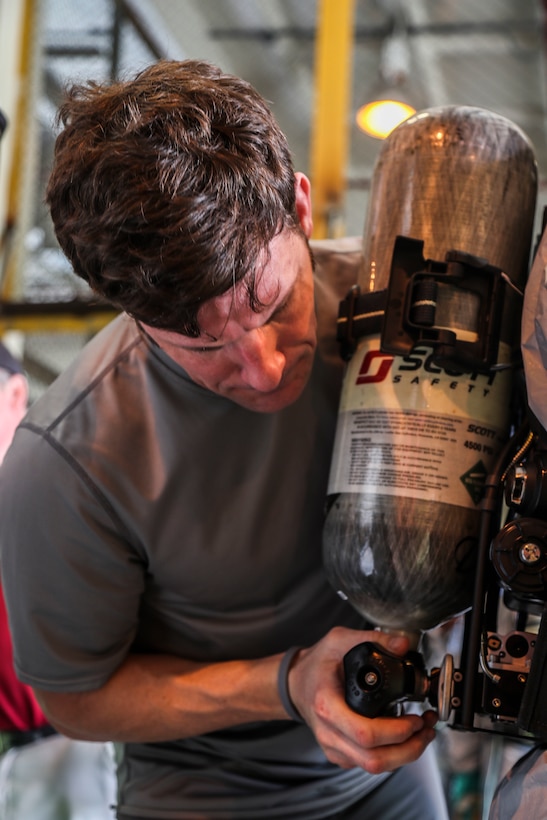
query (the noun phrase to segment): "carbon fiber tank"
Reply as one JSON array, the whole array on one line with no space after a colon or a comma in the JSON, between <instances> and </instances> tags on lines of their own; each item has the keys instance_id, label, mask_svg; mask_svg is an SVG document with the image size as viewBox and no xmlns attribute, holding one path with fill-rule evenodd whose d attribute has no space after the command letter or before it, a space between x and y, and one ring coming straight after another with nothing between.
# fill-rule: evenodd
<instances>
[{"instance_id":1,"label":"carbon fiber tank","mask_svg":"<svg viewBox=\"0 0 547 820\"><path fill-rule=\"evenodd\" d=\"M334 588L371 622L383 628L417 634L445 621L471 606L480 502L485 476L508 435L512 375L510 367L485 374L452 372L434 364L429 346L421 344L406 357L381 353L379 335L362 338L348 365L343 388L329 484L323 548L326 569ZM528 269L537 194L537 171L533 147L524 133L506 118L479 108L452 106L423 110L398 127L384 142L375 166L363 246L363 267L359 281L362 293L387 289L395 239L399 235L423 241L424 258L443 261L448 251L456 250L486 259L523 288ZM519 340L520 299L516 294L505 309L498 364L508 363ZM443 323L472 335L476 304L465 298L447 301L443 308Z\"/></svg>"}]
</instances>

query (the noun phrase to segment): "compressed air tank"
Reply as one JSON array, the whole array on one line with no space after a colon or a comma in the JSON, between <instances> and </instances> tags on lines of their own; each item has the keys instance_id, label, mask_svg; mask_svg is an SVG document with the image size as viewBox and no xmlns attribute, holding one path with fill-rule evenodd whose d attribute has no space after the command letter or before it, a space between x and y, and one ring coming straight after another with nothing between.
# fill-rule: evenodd
<instances>
[{"instance_id":1,"label":"compressed air tank","mask_svg":"<svg viewBox=\"0 0 547 820\"><path fill-rule=\"evenodd\" d=\"M467 609L471 604L483 482L509 433L513 376L510 362L519 342L520 296L509 286L497 361L490 372L463 372L435 364L432 348L421 342L407 355L389 355L381 351L379 333L361 337L346 368L329 483L323 547L325 568L335 589L371 622L381 628L419 635ZM537 169L532 144L517 126L502 116L476 107L448 106L424 110L397 127L383 143L374 170L363 242L363 264L359 279L361 294L387 290L396 236L422 240L424 258L443 261L450 250L472 255L499 269L522 290L528 270L537 195ZM464 329L472 326L464 298L444 306L443 322Z\"/></svg>"}]
</instances>

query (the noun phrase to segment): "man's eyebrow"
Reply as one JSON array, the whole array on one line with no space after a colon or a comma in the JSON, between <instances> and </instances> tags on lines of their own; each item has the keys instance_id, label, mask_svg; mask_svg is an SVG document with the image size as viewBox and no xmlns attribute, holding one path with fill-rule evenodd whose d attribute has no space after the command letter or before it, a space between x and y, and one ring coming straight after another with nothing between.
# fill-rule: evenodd
<instances>
[{"instance_id":1,"label":"man's eyebrow","mask_svg":"<svg viewBox=\"0 0 547 820\"><path fill-rule=\"evenodd\" d=\"M296 281L291 287L282 300L274 309L270 315L267 321L269 321L285 308L289 302L295 290Z\"/></svg>"},{"instance_id":2,"label":"man's eyebrow","mask_svg":"<svg viewBox=\"0 0 547 820\"><path fill-rule=\"evenodd\" d=\"M205 334L210 337L211 342L214 342L210 346L206 345L199 345L193 346L181 344L175 344L175 346L181 349L192 351L197 351L212 350L221 349L224 345L224 343L218 343L218 339L210 334Z\"/></svg>"},{"instance_id":3,"label":"man's eyebrow","mask_svg":"<svg viewBox=\"0 0 547 820\"><path fill-rule=\"evenodd\" d=\"M224 344L211 345L209 346L205 345L192 347L187 345L175 344L174 346L180 349L197 352L212 351L224 348Z\"/></svg>"}]
</instances>

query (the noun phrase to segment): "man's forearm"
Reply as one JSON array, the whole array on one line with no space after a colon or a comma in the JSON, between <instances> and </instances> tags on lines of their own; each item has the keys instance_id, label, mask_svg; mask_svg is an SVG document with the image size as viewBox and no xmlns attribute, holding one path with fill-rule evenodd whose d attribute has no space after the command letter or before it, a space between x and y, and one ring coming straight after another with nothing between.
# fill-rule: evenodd
<instances>
[{"instance_id":1,"label":"man's forearm","mask_svg":"<svg viewBox=\"0 0 547 820\"><path fill-rule=\"evenodd\" d=\"M36 695L50 722L61 732L70 737L97 741L154 742L179 739L258 720L287 719L277 693L277 676L281 655L256 660L201 664L165 655L131 655L102 688L87 692L69 693L37 690Z\"/></svg>"},{"instance_id":2,"label":"man's forearm","mask_svg":"<svg viewBox=\"0 0 547 820\"><path fill-rule=\"evenodd\" d=\"M282 658L281 654L256 660L200 664L165 655L131 655L103 687L94 691L75 693L38 691L37 695L51 723L64 734L79 739L131 742L157 742L180 739L255 721L288 719L277 689L277 679ZM359 766L374 774L393 770L416 759L435 736L434 725L438 716L429 710L422 715L411 713L395 717L365 718L351 711L345 701L342 666L344 654L362 640L374 640L400 655L408 650L408 640L399 637L335 627L314 646L298 651L288 671L287 694L330 761L344 768Z\"/></svg>"}]
</instances>

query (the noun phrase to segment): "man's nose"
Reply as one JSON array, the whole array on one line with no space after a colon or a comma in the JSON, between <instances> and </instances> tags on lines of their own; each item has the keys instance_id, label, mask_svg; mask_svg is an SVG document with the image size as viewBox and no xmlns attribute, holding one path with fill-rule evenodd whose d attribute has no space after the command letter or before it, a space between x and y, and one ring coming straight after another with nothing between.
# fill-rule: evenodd
<instances>
[{"instance_id":1,"label":"man's nose","mask_svg":"<svg viewBox=\"0 0 547 820\"><path fill-rule=\"evenodd\" d=\"M285 355L277 348L278 339L276 330L268 325L247 332L245 340L241 345L239 350L241 373L243 379L247 385L261 392L270 392L278 387L282 379L286 362Z\"/></svg>"}]
</instances>

